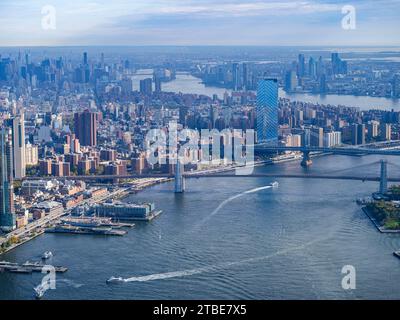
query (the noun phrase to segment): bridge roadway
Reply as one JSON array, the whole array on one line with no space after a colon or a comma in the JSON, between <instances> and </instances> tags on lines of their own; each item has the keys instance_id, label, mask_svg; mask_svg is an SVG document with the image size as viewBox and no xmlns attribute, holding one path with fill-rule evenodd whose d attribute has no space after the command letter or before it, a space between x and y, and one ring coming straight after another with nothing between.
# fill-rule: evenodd
<instances>
[{"instance_id":1,"label":"bridge roadway","mask_svg":"<svg viewBox=\"0 0 400 320\"><path fill-rule=\"evenodd\" d=\"M209 173L188 173L184 174L185 178L258 178L280 178L317 179L340 180L374 181L380 181L380 177L364 176L338 175L303 174L285 174L269 173L245 175L238 175L230 173L215 173L217 174ZM28 177L24 180L50 180L54 179L63 180L81 180L90 181L103 180L126 179L160 178L174 178L174 175L162 174L144 174L142 175L124 175L116 176L118 175L84 176L52 177ZM400 177L388 177L388 182L400 182Z\"/></svg>"},{"instance_id":2,"label":"bridge roadway","mask_svg":"<svg viewBox=\"0 0 400 320\"><path fill-rule=\"evenodd\" d=\"M304 153L319 152L338 154L347 155L373 155L400 156L400 150L389 149L391 150L383 149L360 148L354 147L307 147L295 147L277 146L259 145L255 145L254 148L255 153L270 152L276 152L291 151L295 152L295 151Z\"/></svg>"}]
</instances>

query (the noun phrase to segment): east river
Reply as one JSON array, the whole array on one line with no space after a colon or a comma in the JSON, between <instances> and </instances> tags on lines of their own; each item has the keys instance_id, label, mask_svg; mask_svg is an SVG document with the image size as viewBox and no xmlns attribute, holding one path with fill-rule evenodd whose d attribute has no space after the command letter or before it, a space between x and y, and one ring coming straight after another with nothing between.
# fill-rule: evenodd
<instances>
[{"instance_id":1,"label":"east river","mask_svg":"<svg viewBox=\"0 0 400 320\"><path fill-rule=\"evenodd\" d=\"M279 188L271 188L272 178L207 178L187 180L187 193L176 195L173 191L173 183L159 184L126 199L132 201L151 201L164 212L150 223L139 223L123 237L112 237L77 235L45 234L0 257L0 260L23 262L27 260L39 260L43 252L50 250L55 255L48 263L69 267L68 273L57 275L56 289L47 291L44 299L400 299L400 261L391 254L400 248L400 235L380 234L355 202L357 198L368 196L379 187L377 182L298 179L278 179ZM326 156L314 159L310 172L327 174L331 172L356 175L379 174L378 157ZM40 284L43 274L31 275L0 273L0 299L34 299L33 287ZM297 161L256 168L257 172L299 173L304 170ZM342 289L342 267L352 265L356 271L356 290ZM112 276L123 277L127 282L111 285L105 283ZM389 175L399 176L400 172L389 164ZM398 157L386 157L390 162L398 163Z\"/></svg>"},{"instance_id":2,"label":"east river","mask_svg":"<svg viewBox=\"0 0 400 320\"><path fill-rule=\"evenodd\" d=\"M50 250L55 254L49 264L68 266L69 272L57 276L57 289L46 291L45 299L307 299L400 299L400 260L392 256L392 252L400 248L400 235L380 234L355 202L357 198L366 196L378 189L378 183L374 182L297 179L278 179L279 188L270 188L271 178L236 178L201 178L187 181L187 192L181 195L173 194L173 183L156 185L130 197L130 201L153 201L164 213L150 223L138 223L125 237L113 237L45 234L2 256L1 260L15 261L38 260L43 252ZM341 172L355 174L378 174L378 165L364 166L380 159L374 156L357 157L327 156L315 159L311 171L317 173ZM4 273L0 275L0 299L34 299L33 289L41 280L42 274L25 275ZM356 270L356 290L342 290L342 267L351 264ZM299 172L303 170L297 161L257 168L257 172ZM122 277L130 282L111 285L105 282L112 276ZM389 165L389 174L399 176L399 172ZM399 161L395 158L388 158L392 162Z\"/></svg>"}]
</instances>

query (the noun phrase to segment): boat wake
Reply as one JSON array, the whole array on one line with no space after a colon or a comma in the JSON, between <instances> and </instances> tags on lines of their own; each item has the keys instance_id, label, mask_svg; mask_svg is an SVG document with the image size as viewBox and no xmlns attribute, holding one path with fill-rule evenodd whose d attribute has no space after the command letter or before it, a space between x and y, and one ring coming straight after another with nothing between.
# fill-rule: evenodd
<instances>
[{"instance_id":1,"label":"boat wake","mask_svg":"<svg viewBox=\"0 0 400 320\"><path fill-rule=\"evenodd\" d=\"M64 283L68 286L72 287L76 289L80 288L80 287L84 286L84 284L78 283L75 282L75 281L68 279L59 279L58 278L57 283Z\"/></svg>"},{"instance_id":2,"label":"boat wake","mask_svg":"<svg viewBox=\"0 0 400 320\"><path fill-rule=\"evenodd\" d=\"M214 216L227 204L232 201L236 199L244 196L248 194L255 193L264 190L273 188L273 184L272 184L270 185L269 185L252 189L233 196L225 200L218 205L218 207L196 225L195 225L194 229L198 228L205 224L208 220Z\"/></svg>"},{"instance_id":3,"label":"boat wake","mask_svg":"<svg viewBox=\"0 0 400 320\"><path fill-rule=\"evenodd\" d=\"M251 258L238 261L234 262L228 262L215 265L208 266L194 269L190 269L172 272L163 273L155 274L144 276L134 277L123 279L121 277L122 282L128 283L131 282L144 282L151 281L168 279L173 278L177 278L189 276L200 274L208 272L214 272L218 270L250 263L253 263L267 260L277 256L286 254L294 251L301 250L316 243L324 240L328 238L328 237L322 239L317 239L309 242L302 245L278 251L272 254L265 256Z\"/></svg>"}]
</instances>

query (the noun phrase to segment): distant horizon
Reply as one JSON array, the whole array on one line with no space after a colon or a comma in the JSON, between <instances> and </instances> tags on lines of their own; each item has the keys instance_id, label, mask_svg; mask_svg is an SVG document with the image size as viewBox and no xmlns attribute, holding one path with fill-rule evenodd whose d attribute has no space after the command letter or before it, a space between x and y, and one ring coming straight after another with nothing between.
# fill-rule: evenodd
<instances>
[{"instance_id":1,"label":"distant horizon","mask_svg":"<svg viewBox=\"0 0 400 320\"><path fill-rule=\"evenodd\" d=\"M318 48L323 49L332 47L347 48L400 48L400 44L396 45L342 45L338 44L326 45L264 45L231 44L198 44L200 45L192 44L187 45L175 44L146 44L142 45L124 44L115 44L111 45L107 44L90 44L86 45L82 44L66 44L64 45L1 45L0 48L18 48L22 47L27 48L46 48L75 47L139 47L137 48L144 47L251 47L258 48L256 47L264 48L262 47L269 48Z\"/></svg>"}]
</instances>

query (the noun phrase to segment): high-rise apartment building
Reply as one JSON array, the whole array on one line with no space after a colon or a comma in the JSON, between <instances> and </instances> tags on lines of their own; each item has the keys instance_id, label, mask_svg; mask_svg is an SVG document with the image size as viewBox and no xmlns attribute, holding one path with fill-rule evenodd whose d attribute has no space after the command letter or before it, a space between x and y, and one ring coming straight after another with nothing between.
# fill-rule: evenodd
<instances>
[{"instance_id":1,"label":"high-rise apartment building","mask_svg":"<svg viewBox=\"0 0 400 320\"><path fill-rule=\"evenodd\" d=\"M0 200L0 227L2 230L7 232L15 229L16 223L15 211L14 206L13 178L12 139L12 134L11 129L7 128L4 125L0 130Z\"/></svg>"},{"instance_id":2,"label":"high-rise apartment building","mask_svg":"<svg viewBox=\"0 0 400 320\"><path fill-rule=\"evenodd\" d=\"M79 140L81 146L97 146L97 117L98 117L97 113L86 110L82 113L75 113L74 118L74 127L76 136ZM75 149L74 152L78 152Z\"/></svg>"},{"instance_id":3,"label":"high-rise apartment building","mask_svg":"<svg viewBox=\"0 0 400 320\"><path fill-rule=\"evenodd\" d=\"M278 83L277 79L264 79L259 81L257 93L257 125L256 129L257 135L257 139L258 143L272 143L274 144L278 142Z\"/></svg>"},{"instance_id":4,"label":"high-rise apartment building","mask_svg":"<svg viewBox=\"0 0 400 320\"><path fill-rule=\"evenodd\" d=\"M19 180L26 176L26 166L25 143L25 135L24 118L24 114L17 116L10 119L6 120L6 125L11 129L12 141L13 149L12 147L13 163L13 178Z\"/></svg>"}]
</instances>

